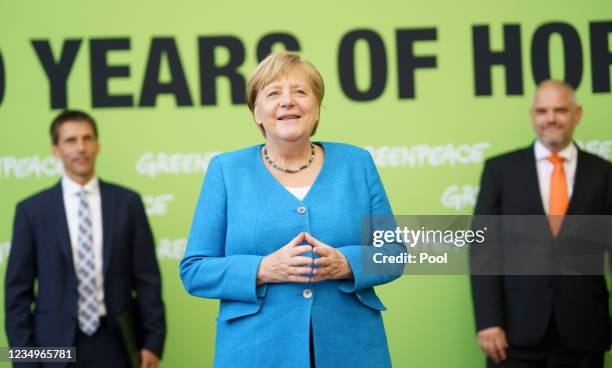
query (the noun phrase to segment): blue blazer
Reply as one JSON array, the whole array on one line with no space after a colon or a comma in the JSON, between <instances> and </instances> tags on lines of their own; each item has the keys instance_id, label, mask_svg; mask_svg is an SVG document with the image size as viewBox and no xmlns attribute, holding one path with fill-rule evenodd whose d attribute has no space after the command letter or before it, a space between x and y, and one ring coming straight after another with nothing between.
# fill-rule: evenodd
<instances>
[{"instance_id":1,"label":"blue blazer","mask_svg":"<svg viewBox=\"0 0 612 368\"><path fill-rule=\"evenodd\" d=\"M61 185L60 183L19 203L16 209L12 241L5 279L5 324L9 345L14 347L31 346L74 346L78 322L77 315L78 303L77 280L75 272ZM138 194L127 189L100 181L103 230L103 258L104 298L109 323L117 323L116 319L132 306L132 292L137 292L136 306L140 319L137 333L141 338L141 345L161 356L165 335L165 314L161 294L161 280L152 235L142 203ZM38 289L36 294L34 285L38 279ZM56 368L59 364L50 364ZM32 303L35 307L32 313Z\"/></svg>"},{"instance_id":2,"label":"blue blazer","mask_svg":"<svg viewBox=\"0 0 612 368\"><path fill-rule=\"evenodd\" d=\"M362 221L371 215L393 215L375 165L367 151L347 144L320 143L325 152L325 159L319 175L304 200L300 201L286 190L265 167L260 156L260 145L216 156L209 165L197 205L185 254L180 266L180 274L185 288L191 295L221 300L217 323L215 367L309 367L309 331L312 324L316 368L335 367L390 367L391 363L381 313L385 308L372 287L389 282L401 275L402 267L395 265L378 273L362 269L362 251L375 249L386 254L399 254L405 250L403 246L396 244L378 248L361 245ZM286 244L300 232L307 232L342 252L352 267L354 280L329 280L318 283L271 283L256 287L256 275L261 259Z\"/></svg>"}]
</instances>

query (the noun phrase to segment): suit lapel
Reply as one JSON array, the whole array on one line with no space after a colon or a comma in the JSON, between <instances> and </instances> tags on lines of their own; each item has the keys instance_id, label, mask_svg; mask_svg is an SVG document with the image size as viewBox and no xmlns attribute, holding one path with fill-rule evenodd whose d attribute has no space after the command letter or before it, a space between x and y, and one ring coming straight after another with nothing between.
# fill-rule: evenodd
<instances>
[{"instance_id":1,"label":"suit lapel","mask_svg":"<svg viewBox=\"0 0 612 368\"><path fill-rule=\"evenodd\" d=\"M61 249L70 267L71 272L74 274L74 266L71 242L69 232L66 216L66 212L64 202L61 180L51 191L53 207L53 211L52 218L55 218L56 222L57 238Z\"/></svg>"},{"instance_id":2,"label":"suit lapel","mask_svg":"<svg viewBox=\"0 0 612 368\"><path fill-rule=\"evenodd\" d=\"M580 202L581 198L581 194L583 194L586 187L587 174L588 170L584 152L579 149L578 148L576 171L574 176L574 180L572 193L566 214L567 215L572 215L575 211Z\"/></svg>"},{"instance_id":3,"label":"suit lapel","mask_svg":"<svg viewBox=\"0 0 612 368\"><path fill-rule=\"evenodd\" d=\"M552 234L546 214L544 209L542 196L541 195L539 179L535 157L534 145L533 144L524 150L524 162L525 168L524 172L526 176L524 194L528 202L525 203L533 203L535 212L529 213L535 222L536 220L543 232L542 234L548 239L553 239Z\"/></svg>"},{"instance_id":4,"label":"suit lapel","mask_svg":"<svg viewBox=\"0 0 612 368\"><path fill-rule=\"evenodd\" d=\"M534 203L536 211L535 215L545 215L540 189L534 150L533 144L524 150L524 166L526 170L521 170L518 172L524 172L526 176L525 180L526 184L524 194L529 202L526 203Z\"/></svg>"},{"instance_id":5,"label":"suit lapel","mask_svg":"<svg viewBox=\"0 0 612 368\"><path fill-rule=\"evenodd\" d=\"M108 269L110 262L112 251L113 240L112 237L114 233L115 204L116 202L113 197L113 193L107 184L99 180L101 201L103 235L103 274L105 275Z\"/></svg>"}]
</instances>

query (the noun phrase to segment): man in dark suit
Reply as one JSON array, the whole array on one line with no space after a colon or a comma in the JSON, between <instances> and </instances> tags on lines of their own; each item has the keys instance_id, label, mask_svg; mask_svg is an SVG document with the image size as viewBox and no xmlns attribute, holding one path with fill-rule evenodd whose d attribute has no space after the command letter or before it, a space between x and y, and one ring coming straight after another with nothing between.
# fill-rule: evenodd
<instances>
[{"instance_id":1,"label":"man in dark suit","mask_svg":"<svg viewBox=\"0 0 612 368\"><path fill-rule=\"evenodd\" d=\"M471 247L472 288L478 344L488 356L487 367L603 367L604 353L610 346L610 317L608 307L608 293L603 275L604 253L609 249L609 216L612 212L612 165L605 160L578 149L572 140L574 129L581 119L582 109L577 105L572 87L562 82L549 80L541 83L536 90L531 111L531 118L537 138L534 145L487 160L485 164L475 211L476 218L490 216L486 221L491 227L487 243Z\"/></svg>"},{"instance_id":2,"label":"man in dark suit","mask_svg":"<svg viewBox=\"0 0 612 368\"><path fill-rule=\"evenodd\" d=\"M12 241L5 282L5 324L10 347L43 347L76 346L76 367L127 367L131 365L128 346L136 346L141 367L157 367L162 353L165 334L165 314L161 294L161 281L152 235L139 194L124 188L98 180L94 172L95 161L99 148L96 124L89 115L78 111L64 111L51 123L52 153L63 162L65 174L60 183L28 198L18 204L16 209Z\"/></svg>"}]
</instances>

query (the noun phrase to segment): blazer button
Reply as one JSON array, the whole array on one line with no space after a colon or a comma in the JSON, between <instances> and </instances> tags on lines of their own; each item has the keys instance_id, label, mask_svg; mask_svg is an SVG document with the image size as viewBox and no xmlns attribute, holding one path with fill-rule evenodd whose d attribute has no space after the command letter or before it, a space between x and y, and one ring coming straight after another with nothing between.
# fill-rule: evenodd
<instances>
[{"instance_id":1,"label":"blazer button","mask_svg":"<svg viewBox=\"0 0 612 368\"><path fill-rule=\"evenodd\" d=\"M306 207L301 206L297 208L297 212L300 214L302 214L306 213L307 209L306 211Z\"/></svg>"},{"instance_id":2,"label":"blazer button","mask_svg":"<svg viewBox=\"0 0 612 368\"><path fill-rule=\"evenodd\" d=\"M303 292L303 297L307 299L311 298L313 294L311 290L309 289L305 289Z\"/></svg>"}]
</instances>

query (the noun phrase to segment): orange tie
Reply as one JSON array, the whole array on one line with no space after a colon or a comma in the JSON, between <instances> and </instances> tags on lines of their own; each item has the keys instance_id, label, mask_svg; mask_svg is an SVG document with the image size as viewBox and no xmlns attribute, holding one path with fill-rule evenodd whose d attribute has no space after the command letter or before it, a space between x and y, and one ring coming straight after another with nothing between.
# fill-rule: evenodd
<instances>
[{"instance_id":1,"label":"orange tie","mask_svg":"<svg viewBox=\"0 0 612 368\"><path fill-rule=\"evenodd\" d=\"M563 164L565 159L556 155L552 155L547 158L555 165L551 176L550 191L549 222L553 236L556 237L563 221L563 217L566 213L568 207L569 199L567 184Z\"/></svg>"}]
</instances>

